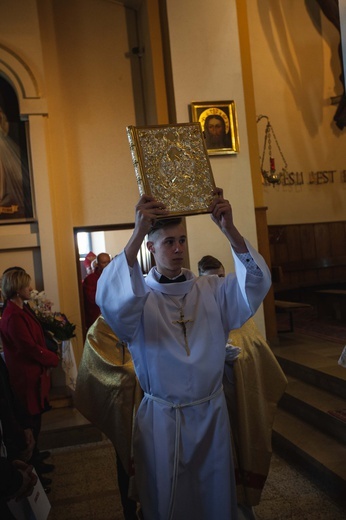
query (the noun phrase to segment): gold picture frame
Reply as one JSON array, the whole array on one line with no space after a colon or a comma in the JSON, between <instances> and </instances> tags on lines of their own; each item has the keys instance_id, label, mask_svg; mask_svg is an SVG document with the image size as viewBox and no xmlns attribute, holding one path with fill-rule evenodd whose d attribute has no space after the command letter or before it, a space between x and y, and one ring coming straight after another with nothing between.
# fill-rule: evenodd
<instances>
[{"instance_id":1,"label":"gold picture frame","mask_svg":"<svg viewBox=\"0 0 346 520\"><path fill-rule=\"evenodd\" d=\"M208 207L212 198L212 191L216 188L211 167L200 124L196 123L189 123L135 127L131 126L126 128L133 163L140 194L146 194L163 203L169 211L169 215L180 216L208 213Z\"/></svg>"},{"instance_id":2,"label":"gold picture frame","mask_svg":"<svg viewBox=\"0 0 346 520\"><path fill-rule=\"evenodd\" d=\"M231 101L191 102L190 107L190 117L193 122L200 122L202 130L205 139L206 146L209 155L222 155L235 154L239 152L239 144L238 127L235 103L232 99Z\"/></svg>"}]
</instances>

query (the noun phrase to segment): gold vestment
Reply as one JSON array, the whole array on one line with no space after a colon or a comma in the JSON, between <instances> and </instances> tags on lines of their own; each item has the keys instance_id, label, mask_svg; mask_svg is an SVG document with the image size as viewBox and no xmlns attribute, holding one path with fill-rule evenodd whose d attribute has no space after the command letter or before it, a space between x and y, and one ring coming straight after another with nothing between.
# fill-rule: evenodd
<instances>
[{"instance_id":1,"label":"gold vestment","mask_svg":"<svg viewBox=\"0 0 346 520\"><path fill-rule=\"evenodd\" d=\"M81 361L79 367L75 395L75 406L90 422L101 430L112 442L125 470L130 476L133 472L132 447L132 438L134 417L143 395L135 373L131 356L126 344L119 340L101 315L88 330Z\"/></svg>"},{"instance_id":2,"label":"gold vestment","mask_svg":"<svg viewBox=\"0 0 346 520\"><path fill-rule=\"evenodd\" d=\"M226 378L224 378L224 389L231 422L231 427L237 487L237 501L248 506L254 506L259 504L261 495L269 470L272 451L272 430L277 404L283 394L287 384L287 380L281 368L269 346L261 335L253 319L249 319L241 328L229 332L229 339L233 346L241 347L241 352L233 364L235 392L232 391Z\"/></svg>"}]
</instances>

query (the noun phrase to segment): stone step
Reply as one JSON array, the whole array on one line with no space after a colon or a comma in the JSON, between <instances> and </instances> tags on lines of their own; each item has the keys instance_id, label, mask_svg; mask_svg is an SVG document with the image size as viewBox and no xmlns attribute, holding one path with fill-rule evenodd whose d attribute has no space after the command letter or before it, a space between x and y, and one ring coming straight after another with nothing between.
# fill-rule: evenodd
<instances>
[{"instance_id":1,"label":"stone step","mask_svg":"<svg viewBox=\"0 0 346 520\"><path fill-rule=\"evenodd\" d=\"M309 384L317 387L333 394L341 398L346 400L346 387L345 380L334 375L323 372L317 368L313 368L305 364L300 363L276 354L276 357L285 374L301 380Z\"/></svg>"},{"instance_id":2,"label":"stone step","mask_svg":"<svg viewBox=\"0 0 346 520\"><path fill-rule=\"evenodd\" d=\"M317 481L315 482L336 499L341 501L345 501L346 477L346 446L332 437L318 430L306 422L290 413L279 408L275 418L273 430L273 449L288 461L299 466L302 471L307 473Z\"/></svg>"},{"instance_id":3,"label":"stone step","mask_svg":"<svg viewBox=\"0 0 346 520\"><path fill-rule=\"evenodd\" d=\"M326 391L306 383L291 376L287 376L288 384L285 393L280 401L279 406L307 422L317 428L340 441L346 443L346 420L345 422L329 413L331 411L335 412L346 409L346 404L345 400Z\"/></svg>"},{"instance_id":4,"label":"stone step","mask_svg":"<svg viewBox=\"0 0 346 520\"><path fill-rule=\"evenodd\" d=\"M57 386L51 388L49 396L49 403L52 408L64 408L73 406L73 398L71 389L65 385Z\"/></svg>"},{"instance_id":5,"label":"stone step","mask_svg":"<svg viewBox=\"0 0 346 520\"><path fill-rule=\"evenodd\" d=\"M39 442L40 450L47 450L55 448L71 446L101 441L105 438L101 431L95 427L84 417L80 413L75 407L62 407L60 408L53 408L49 411L43 414L42 419L42 425Z\"/></svg>"}]
</instances>

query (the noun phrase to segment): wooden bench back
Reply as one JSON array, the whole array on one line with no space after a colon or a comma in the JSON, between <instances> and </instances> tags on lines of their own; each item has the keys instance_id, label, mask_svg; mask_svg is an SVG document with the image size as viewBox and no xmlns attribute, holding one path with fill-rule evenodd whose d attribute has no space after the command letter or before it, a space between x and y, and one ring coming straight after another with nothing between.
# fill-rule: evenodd
<instances>
[{"instance_id":1,"label":"wooden bench back","mask_svg":"<svg viewBox=\"0 0 346 520\"><path fill-rule=\"evenodd\" d=\"M346 283L346 222L339 222L268 226L274 290L289 289Z\"/></svg>"}]
</instances>

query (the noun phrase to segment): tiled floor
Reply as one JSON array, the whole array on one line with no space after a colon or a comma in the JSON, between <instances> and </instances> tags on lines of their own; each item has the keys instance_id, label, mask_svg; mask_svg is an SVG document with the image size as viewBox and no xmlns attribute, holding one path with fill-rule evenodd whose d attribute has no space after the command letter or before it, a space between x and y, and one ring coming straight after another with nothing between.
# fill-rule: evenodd
<instances>
[{"instance_id":1,"label":"tiled floor","mask_svg":"<svg viewBox=\"0 0 346 520\"><path fill-rule=\"evenodd\" d=\"M50 461L57 467L52 475L52 490L48 497L52 506L48 520L123 520L117 484L115 455L111 443L107 440L53 449ZM255 509L257 520L342 520L346 518L345 508L331 499L315 482L275 454L273 454L270 472L262 496L261 502ZM273 347L275 353L332 375L346 382L346 369L339 366L337 362L344 344L329 343L290 334L281 335L280 344ZM55 414L49 412L44 418L44 430L64 428L64 411L59 409ZM73 422L83 427L83 419L75 409L72 413ZM65 428L69 426L67 419Z\"/></svg>"},{"instance_id":2,"label":"tiled floor","mask_svg":"<svg viewBox=\"0 0 346 520\"><path fill-rule=\"evenodd\" d=\"M121 508L119 494L117 486L115 454L112 445L107 440L103 442L53 449L50 461L55 465L55 470L52 475L53 483L48 497L52 507L48 520L119 520L123 518Z\"/></svg>"},{"instance_id":3,"label":"tiled floor","mask_svg":"<svg viewBox=\"0 0 346 520\"><path fill-rule=\"evenodd\" d=\"M254 509L258 520L340 520L345 519L345 506L338 505L314 483L306 476L274 454L271 463L270 471L262 496L260 504Z\"/></svg>"},{"instance_id":4,"label":"tiled floor","mask_svg":"<svg viewBox=\"0 0 346 520\"><path fill-rule=\"evenodd\" d=\"M52 507L48 520L123 520L116 478L116 469L114 451L111 445L107 440L99 443L54 449L52 453L51 461L57 467L52 475L53 479L52 490L49 497ZM305 476L274 454L272 460L270 471L263 493L260 505L255 508L256 517L261 520L345 520L345 509L331 500L327 495Z\"/></svg>"}]
</instances>

